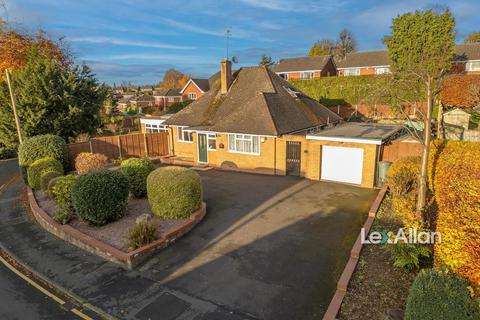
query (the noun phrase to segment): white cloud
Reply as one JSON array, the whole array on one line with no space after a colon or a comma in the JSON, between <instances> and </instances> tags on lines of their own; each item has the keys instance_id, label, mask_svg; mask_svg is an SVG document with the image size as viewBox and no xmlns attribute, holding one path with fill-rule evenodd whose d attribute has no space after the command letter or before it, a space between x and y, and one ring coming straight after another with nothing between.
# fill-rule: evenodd
<instances>
[{"instance_id":1,"label":"white cloud","mask_svg":"<svg viewBox=\"0 0 480 320\"><path fill-rule=\"evenodd\" d=\"M72 37L67 40L74 42L79 42L101 44L109 44L125 46L141 47L152 48L171 49L184 50L188 50L195 49L195 47L189 46L183 46L154 42L139 41L122 39L109 37L102 37L91 36L87 37Z\"/></svg>"},{"instance_id":2,"label":"white cloud","mask_svg":"<svg viewBox=\"0 0 480 320\"><path fill-rule=\"evenodd\" d=\"M323 10L331 10L337 7L343 3L343 1L335 1L323 0L320 4L320 1L306 2L302 2L287 0L239 0L242 2L251 6L275 11L294 12L307 12Z\"/></svg>"}]
</instances>

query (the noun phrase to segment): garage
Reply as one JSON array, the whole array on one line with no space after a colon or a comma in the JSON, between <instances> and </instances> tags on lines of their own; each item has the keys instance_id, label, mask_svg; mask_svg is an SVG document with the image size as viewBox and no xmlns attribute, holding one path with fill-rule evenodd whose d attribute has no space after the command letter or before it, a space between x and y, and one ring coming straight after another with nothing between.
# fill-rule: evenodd
<instances>
[{"instance_id":1,"label":"garage","mask_svg":"<svg viewBox=\"0 0 480 320\"><path fill-rule=\"evenodd\" d=\"M360 185L362 181L364 150L363 148L342 147L325 145L322 146L321 159L321 180L326 180Z\"/></svg>"}]
</instances>

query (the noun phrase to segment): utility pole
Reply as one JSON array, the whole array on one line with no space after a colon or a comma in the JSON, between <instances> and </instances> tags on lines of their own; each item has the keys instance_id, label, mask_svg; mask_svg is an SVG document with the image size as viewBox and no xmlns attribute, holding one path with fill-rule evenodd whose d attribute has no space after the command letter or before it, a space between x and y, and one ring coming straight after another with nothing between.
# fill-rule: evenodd
<instances>
[{"instance_id":1,"label":"utility pole","mask_svg":"<svg viewBox=\"0 0 480 320\"><path fill-rule=\"evenodd\" d=\"M5 72L11 98L12 107L14 115L16 126L19 142L22 145L23 141L20 128L20 124L17 112L16 105L15 97L13 91L12 85L9 72L8 73L8 69L6 69Z\"/></svg>"}]
</instances>

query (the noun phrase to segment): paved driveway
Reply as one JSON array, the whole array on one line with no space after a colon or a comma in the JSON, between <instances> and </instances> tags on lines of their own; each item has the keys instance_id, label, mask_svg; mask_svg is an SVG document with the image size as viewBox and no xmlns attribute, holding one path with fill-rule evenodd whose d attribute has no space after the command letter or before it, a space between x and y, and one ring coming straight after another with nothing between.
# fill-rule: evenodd
<instances>
[{"instance_id":1,"label":"paved driveway","mask_svg":"<svg viewBox=\"0 0 480 320\"><path fill-rule=\"evenodd\" d=\"M292 177L279 177L216 171L201 172L207 206L207 215L202 223L174 245L159 253L142 268L142 272L179 293L232 310L230 319L318 319L323 315L334 292L336 283L348 258L350 250L377 192L372 190L332 183L311 181ZM228 319L224 314L219 318ZM182 308L181 303L174 307ZM172 309L176 301L172 301Z\"/></svg>"}]
</instances>

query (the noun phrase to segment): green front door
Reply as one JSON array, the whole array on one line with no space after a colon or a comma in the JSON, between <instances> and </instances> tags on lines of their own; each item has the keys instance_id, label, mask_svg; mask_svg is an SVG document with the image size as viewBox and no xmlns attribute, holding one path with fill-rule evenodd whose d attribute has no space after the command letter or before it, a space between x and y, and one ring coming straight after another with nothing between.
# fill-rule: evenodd
<instances>
[{"instance_id":1,"label":"green front door","mask_svg":"<svg viewBox=\"0 0 480 320\"><path fill-rule=\"evenodd\" d=\"M197 136L198 140L197 145L198 143L198 162L205 163L209 162L208 161L207 142L207 135L203 133L198 133Z\"/></svg>"}]
</instances>

